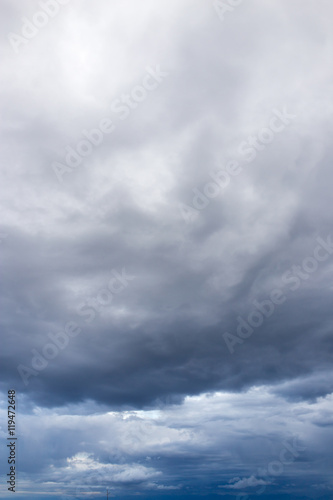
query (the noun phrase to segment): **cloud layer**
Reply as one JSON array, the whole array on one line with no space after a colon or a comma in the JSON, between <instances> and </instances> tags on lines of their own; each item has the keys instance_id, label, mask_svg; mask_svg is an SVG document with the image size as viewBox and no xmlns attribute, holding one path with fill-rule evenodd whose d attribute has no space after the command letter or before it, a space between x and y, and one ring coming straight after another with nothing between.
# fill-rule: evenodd
<instances>
[{"instance_id":1,"label":"cloud layer","mask_svg":"<svg viewBox=\"0 0 333 500\"><path fill-rule=\"evenodd\" d=\"M1 86L2 184L0 243L2 263L2 310L1 391L16 387L22 402L22 439L38 450L33 466L24 450L20 469L26 474L23 499L36 483L48 493L85 495L67 487L92 486L88 476L98 470L101 475L96 492L108 485L119 495L139 494L181 499L195 492L236 498L239 492L263 488L262 497L278 492L280 498L307 498L308 490L329 499L330 483L328 470L318 459L329 460L328 439L332 423L329 412L332 390L331 278L333 267L331 208L332 44L332 6L328 0L294 1L213 2L161 0L157 8L153 0L91 3L87 0L23 2L3 0L1 55L4 62ZM277 460L284 441L297 435L306 442L306 450L274 477L260 475L257 469Z\"/></svg>"}]
</instances>

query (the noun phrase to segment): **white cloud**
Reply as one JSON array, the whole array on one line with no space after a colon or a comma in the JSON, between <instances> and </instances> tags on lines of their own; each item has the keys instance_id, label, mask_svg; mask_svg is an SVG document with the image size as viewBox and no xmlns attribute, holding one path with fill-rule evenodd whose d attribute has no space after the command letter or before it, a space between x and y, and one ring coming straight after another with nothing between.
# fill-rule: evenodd
<instances>
[{"instance_id":1,"label":"white cloud","mask_svg":"<svg viewBox=\"0 0 333 500\"><path fill-rule=\"evenodd\" d=\"M229 481L229 483L234 483L227 486L226 487L233 489L245 489L250 487L254 487L260 485L266 485L271 484L271 482L263 480L264 479L258 479L254 476L250 476L250 477L241 479L237 477Z\"/></svg>"}]
</instances>

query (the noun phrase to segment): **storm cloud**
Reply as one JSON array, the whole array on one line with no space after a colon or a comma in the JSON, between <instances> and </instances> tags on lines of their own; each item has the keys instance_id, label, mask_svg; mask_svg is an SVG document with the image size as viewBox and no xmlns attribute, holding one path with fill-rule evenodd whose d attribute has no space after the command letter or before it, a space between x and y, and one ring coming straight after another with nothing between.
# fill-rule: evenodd
<instances>
[{"instance_id":1,"label":"storm cloud","mask_svg":"<svg viewBox=\"0 0 333 500\"><path fill-rule=\"evenodd\" d=\"M7 390L17 390L21 480L16 499L33 497L39 491L43 498L88 498L109 488L111 496L182 499L191 496L238 498L260 494L262 498L330 498L333 487L329 472L332 419L332 273L333 269L332 186L332 6L329 1L252 0L247 2L183 0L100 2L93 4L86 0L28 2L1 0L3 77L1 84L2 223L0 228L1 270L1 394L4 422ZM6 422L1 427L2 442L6 440Z\"/></svg>"}]
</instances>

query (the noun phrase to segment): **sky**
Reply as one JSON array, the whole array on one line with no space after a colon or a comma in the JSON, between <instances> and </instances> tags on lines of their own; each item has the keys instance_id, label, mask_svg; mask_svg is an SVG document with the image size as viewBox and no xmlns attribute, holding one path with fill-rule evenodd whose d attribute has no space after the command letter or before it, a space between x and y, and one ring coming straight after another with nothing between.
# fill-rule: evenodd
<instances>
[{"instance_id":1,"label":"sky","mask_svg":"<svg viewBox=\"0 0 333 500\"><path fill-rule=\"evenodd\" d=\"M333 251L332 204L332 92L333 6L331 0L97 0L1 0L1 205L0 244L1 264L0 441L1 498L71 500L109 498L178 500L196 498L235 500L331 499L333 495L332 466L333 386L332 349ZM8 491L8 390L16 392L15 493Z\"/></svg>"}]
</instances>

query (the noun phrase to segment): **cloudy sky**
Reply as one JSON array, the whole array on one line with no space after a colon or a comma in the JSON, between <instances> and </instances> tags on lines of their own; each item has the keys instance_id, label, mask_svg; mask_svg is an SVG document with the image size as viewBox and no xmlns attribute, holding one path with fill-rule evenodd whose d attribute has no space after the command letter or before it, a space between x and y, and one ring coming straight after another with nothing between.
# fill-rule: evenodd
<instances>
[{"instance_id":1,"label":"cloudy sky","mask_svg":"<svg viewBox=\"0 0 333 500\"><path fill-rule=\"evenodd\" d=\"M1 268L1 377L0 382L1 498L71 500L107 498L131 498L177 500L200 497L228 500L267 499L331 499L333 495L332 466L333 387L332 348L333 255L332 186L333 6L331 0L97 0L1 0L1 214L0 238ZM7 390L17 390L17 482L15 495L7 491Z\"/></svg>"}]
</instances>

